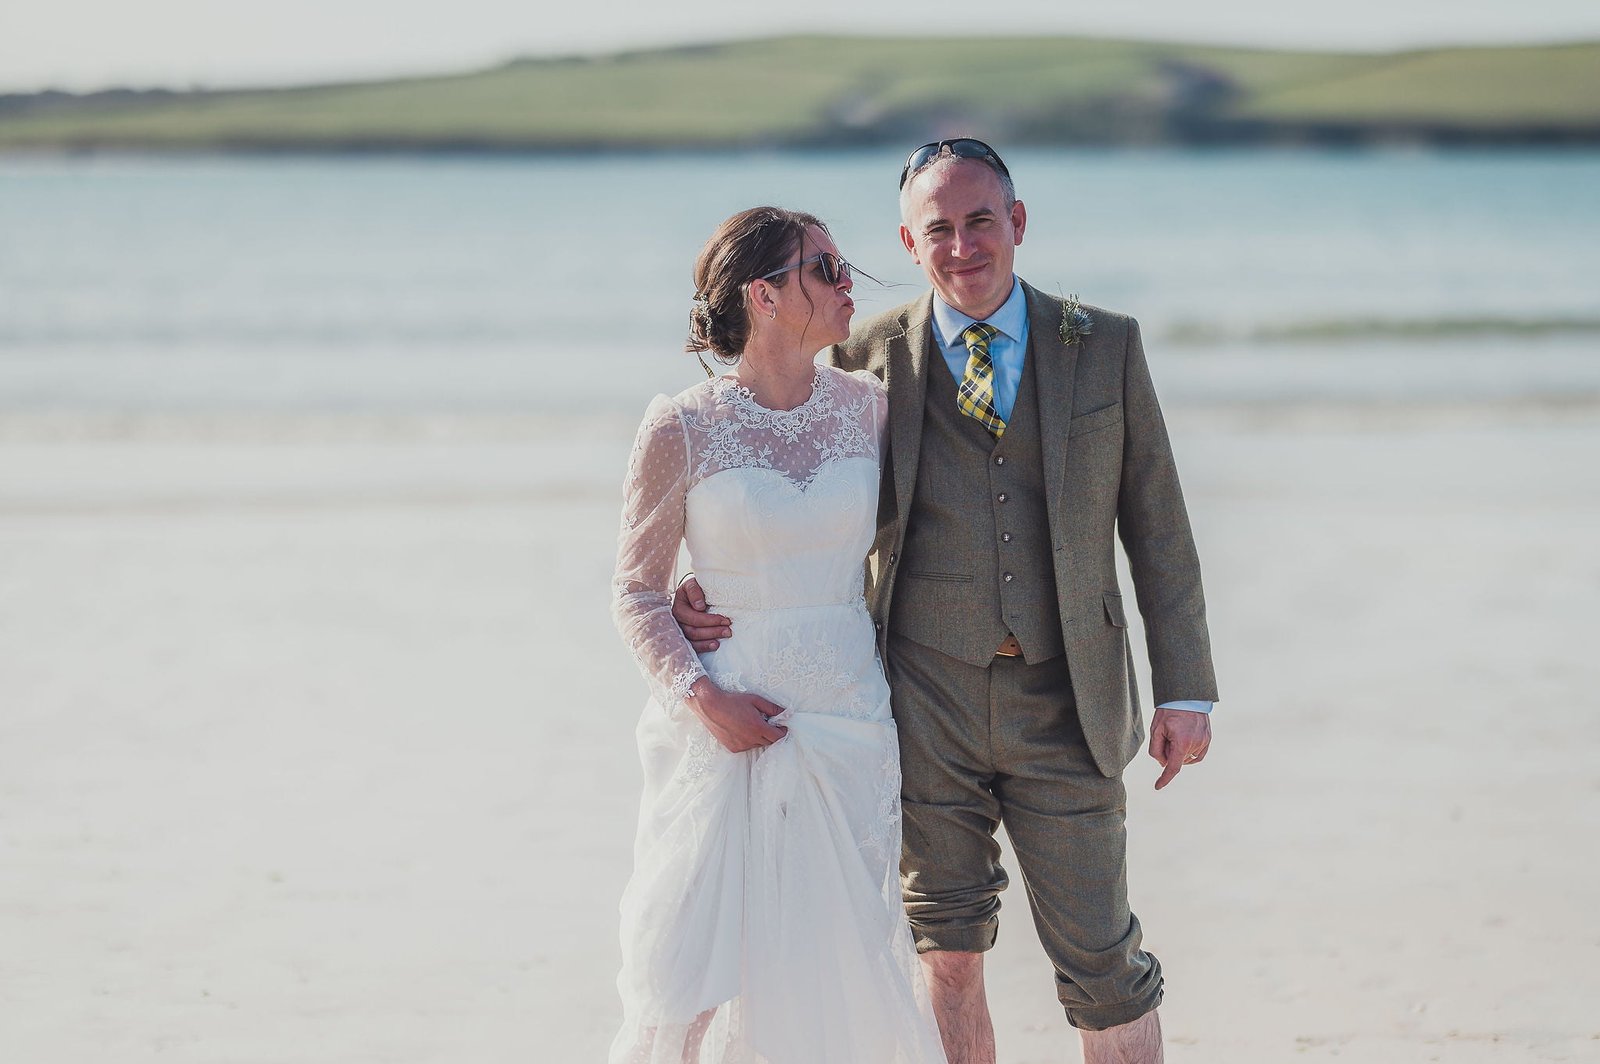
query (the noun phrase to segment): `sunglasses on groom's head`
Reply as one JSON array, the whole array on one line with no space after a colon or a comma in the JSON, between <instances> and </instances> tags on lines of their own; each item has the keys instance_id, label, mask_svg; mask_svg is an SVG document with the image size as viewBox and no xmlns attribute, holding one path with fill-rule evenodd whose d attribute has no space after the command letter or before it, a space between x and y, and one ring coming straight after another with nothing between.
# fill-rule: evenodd
<instances>
[{"instance_id":1,"label":"sunglasses on groom's head","mask_svg":"<svg viewBox=\"0 0 1600 1064\"><path fill-rule=\"evenodd\" d=\"M984 142L971 138L957 138L937 141L922 145L910 153L900 175L899 186L902 190L907 181L916 173L934 161L948 150L949 155L960 158L981 160L989 164L1006 177L1010 178L1009 170L996 152Z\"/></svg>"}]
</instances>

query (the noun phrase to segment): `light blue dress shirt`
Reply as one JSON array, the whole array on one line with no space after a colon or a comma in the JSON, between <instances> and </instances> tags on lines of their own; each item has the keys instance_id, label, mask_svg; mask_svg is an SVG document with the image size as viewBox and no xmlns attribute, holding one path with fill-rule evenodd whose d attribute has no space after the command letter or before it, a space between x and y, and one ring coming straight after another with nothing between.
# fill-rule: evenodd
<instances>
[{"instance_id":1,"label":"light blue dress shirt","mask_svg":"<svg viewBox=\"0 0 1600 1064\"><path fill-rule=\"evenodd\" d=\"M994 367L994 404L1001 418L1009 422L1019 389L1029 338L1029 325L1026 302L1019 280L1014 277L1011 293L999 309L984 321L999 332L990 342L989 354ZM933 300L934 337L954 379L959 383L965 375L969 354L962 336L963 331L977 320L950 306L935 292ZM1182 700L1163 703L1159 708L1210 713L1214 703L1206 700Z\"/></svg>"}]
</instances>

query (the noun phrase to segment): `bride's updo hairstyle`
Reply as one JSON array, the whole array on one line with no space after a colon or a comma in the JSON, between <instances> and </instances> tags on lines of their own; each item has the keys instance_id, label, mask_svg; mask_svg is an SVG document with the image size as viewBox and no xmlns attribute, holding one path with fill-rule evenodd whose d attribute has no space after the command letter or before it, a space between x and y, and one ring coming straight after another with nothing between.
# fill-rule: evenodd
<instances>
[{"instance_id":1,"label":"bride's updo hairstyle","mask_svg":"<svg viewBox=\"0 0 1600 1064\"><path fill-rule=\"evenodd\" d=\"M719 360L730 365L737 360L748 340L751 326L746 298L749 283L793 263L810 226L828 231L819 219L808 213L770 206L759 206L742 211L723 221L705 245L694 264L695 295L690 314L689 335L685 350L694 354L709 351ZM771 278L769 283L781 288L796 274L795 270Z\"/></svg>"}]
</instances>

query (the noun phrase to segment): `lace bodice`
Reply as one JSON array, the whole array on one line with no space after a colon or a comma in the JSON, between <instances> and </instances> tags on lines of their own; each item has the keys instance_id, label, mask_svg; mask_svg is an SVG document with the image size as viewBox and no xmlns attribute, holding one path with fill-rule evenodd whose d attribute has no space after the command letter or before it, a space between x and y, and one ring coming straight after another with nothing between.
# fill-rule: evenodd
<instances>
[{"instance_id":1,"label":"lace bodice","mask_svg":"<svg viewBox=\"0 0 1600 1064\"><path fill-rule=\"evenodd\" d=\"M687 542L693 567L712 607L724 613L742 609L785 609L847 601L861 595L863 562L873 534L879 457L887 422L886 392L877 377L818 365L810 399L788 412L765 409L731 377L708 380L672 398L658 396L648 407L629 459L614 587L613 618L660 702L674 713L688 689L705 671L670 614L680 544Z\"/></svg>"}]
</instances>

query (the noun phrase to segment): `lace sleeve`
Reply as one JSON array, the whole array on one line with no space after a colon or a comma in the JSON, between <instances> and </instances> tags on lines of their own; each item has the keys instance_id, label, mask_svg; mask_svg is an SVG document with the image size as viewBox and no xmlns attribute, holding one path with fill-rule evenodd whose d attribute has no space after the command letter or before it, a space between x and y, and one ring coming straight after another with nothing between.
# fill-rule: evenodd
<instances>
[{"instance_id":1,"label":"lace sleeve","mask_svg":"<svg viewBox=\"0 0 1600 1064\"><path fill-rule=\"evenodd\" d=\"M612 616L616 627L632 651L655 696L671 716L680 713L687 690L705 671L670 613L677 558L684 531L688 459L686 436L676 407L670 399L659 395L651 404L640 427L629 459L613 588Z\"/></svg>"}]
</instances>

